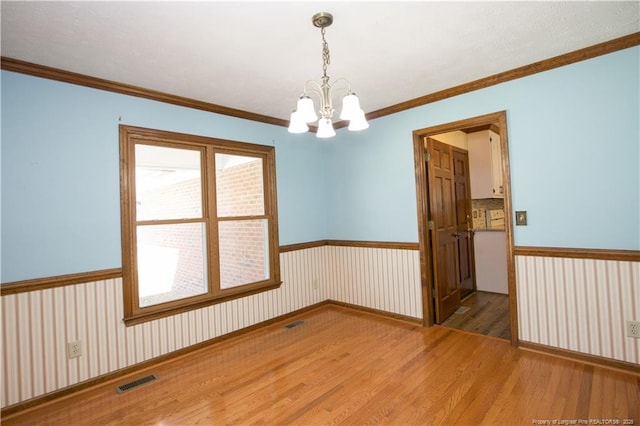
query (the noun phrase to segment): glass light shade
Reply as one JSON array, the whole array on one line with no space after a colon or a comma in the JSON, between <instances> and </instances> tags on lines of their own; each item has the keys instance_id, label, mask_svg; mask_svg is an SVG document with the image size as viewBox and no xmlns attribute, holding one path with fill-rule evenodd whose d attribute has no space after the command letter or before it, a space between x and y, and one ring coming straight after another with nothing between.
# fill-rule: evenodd
<instances>
[{"instance_id":1,"label":"glass light shade","mask_svg":"<svg viewBox=\"0 0 640 426\"><path fill-rule=\"evenodd\" d=\"M303 133L308 132L309 128L305 122L300 116L300 112L294 111L291 115L288 130L291 133Z\"/></svg>"},{"instance_id":2,"label":"glass light shade","mask_svg":"<svg viewBox=\"0 0 640 426\"><path fill-rule=\"evenodd\" d=\"M316 121L318 119L312 99L309 96L303 95L298 99L296 111L299 113L301 118L304 122L309 123Z\"/></svg>"},{"instance_id":3,"label":"glass light shade","mask_svg":"<svg viewBox=\"0 0 640 426\"><path fill-rule=\"evenodd\" d=\"M356 131L363 130L369 127L369 125L367 121L363 110L359 109L355 116L351 119L348 128L348 130L352 131Z\"/></svg>"},{"instance_id":4,"label":"glass light shade","mask_svg":"<svg viewBox=\"0 0 640 426\"><path fill-rule=\"evenodd\" d=\"M331 119L327 118L321 118L318 123L318 129L316 135L319 138L327 138L332 137L336 135Z\"/></svg>"},{"instance_id":5,"label":"glass light shade","mask_svg":"<svg viewBox=\"0 0 640 426\"><path fill-rule=\"evenodd\" d=\"M359 99L354 93L350 93L344 97L342 103L342 110L340 115L340 119L345 120L351 120L356 117L361 108L360 109Z\"/></svg>"}]
</instances>

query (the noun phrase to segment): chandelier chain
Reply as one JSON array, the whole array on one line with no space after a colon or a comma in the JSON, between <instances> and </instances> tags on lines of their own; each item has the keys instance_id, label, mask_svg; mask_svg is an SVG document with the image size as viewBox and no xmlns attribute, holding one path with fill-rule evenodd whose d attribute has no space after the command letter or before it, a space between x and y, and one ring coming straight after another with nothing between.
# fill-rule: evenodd
<instances>
[{"instance_id":1,"label":"chandelier chain","mask_svg":"<svg viewBox=\"0 0 640 426\"><path fill-rule=\"evenodd\" d=\"M322 53L323 63L323 76L327 78L327 67L330 63L330 53L329 49L328 44L325 39L325 27L321 28L321 32L323 45Z\"/></svg>"}]
</instances>

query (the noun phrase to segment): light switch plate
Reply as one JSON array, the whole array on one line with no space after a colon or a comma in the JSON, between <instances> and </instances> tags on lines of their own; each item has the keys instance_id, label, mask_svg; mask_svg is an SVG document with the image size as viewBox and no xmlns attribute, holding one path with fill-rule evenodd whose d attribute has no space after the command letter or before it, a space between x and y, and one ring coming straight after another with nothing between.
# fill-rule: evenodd
<instances>
[{"instance_id":1,"label":"light switch plate","mask_svg":"<svg viewBox=\"0 0 640 426\"><path fill-rule=\"evenodd\" d=\"M527 212L525 211L517 211L515 212L516 220L516 225L521 226L526 226L527 224Z\"/></svg>"}]
</instances>

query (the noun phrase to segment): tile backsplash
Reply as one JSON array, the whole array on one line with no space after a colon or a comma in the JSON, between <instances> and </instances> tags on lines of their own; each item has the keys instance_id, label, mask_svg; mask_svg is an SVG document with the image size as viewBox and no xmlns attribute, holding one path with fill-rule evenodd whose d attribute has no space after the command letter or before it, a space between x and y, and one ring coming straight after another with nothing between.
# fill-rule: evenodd
<instances>
[{"instance_id":1,"label":"tile backsplash","mask_svg":"<svg viewBox=\"0 0 640 426\"><path fill-rule=\"evenodd\" d=\"M500 198L487 198L483 199L472 199L471 204L471 209L477 209L479 208L487 210L504 209L504 199Z\"/></svg>"},{"instance_id":2,"label":"tile backsplash","mask_svg":"<svg viewBox=\"0 0 640 426\"><path fill-rule=\"evenodd\" d=\"M488 198L486 199L472 199L472 225L474 230L482 230L486 229L497 230L501 229L504 230L504 199Z\"/></svg>"}]
</instances>

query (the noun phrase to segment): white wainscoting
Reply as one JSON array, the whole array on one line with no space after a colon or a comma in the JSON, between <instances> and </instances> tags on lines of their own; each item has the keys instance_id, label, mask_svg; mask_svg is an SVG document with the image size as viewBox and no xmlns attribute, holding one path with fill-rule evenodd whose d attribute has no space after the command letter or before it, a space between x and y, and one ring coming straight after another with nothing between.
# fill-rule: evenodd
<instances>
[{"instance_id":1,"label":"white wainscoting","mask_svg":"<svg viewBox=\"0 0 640 426\"><path fill-rule=\"evenodd\" d=\"M411 317L422 319L422 301L420 279L420 262L418 250L332 246L327 246L328 253L327 290L327 298L333 300Z\"/></svg>"},{"instance_id":2,"label":"white wainscoting","mask_svg":"<svg viewBox=\"0 0 640 426\"><path fill-rule=\"evenodd\" d=\"M640 364L640 340L626 337L625 321L630 320L640 320L640 262L528 256L516 256L516 278L520 340L632 363Z\"/></svg>"},{"instance_id":3,"label":"white wainscoting","mask_svg":"<svg viewBox=\"0 0 640 426\"><path fill-rule=\"evenodd\" d=\"M322 275L326 269L326 246L281 253L281 268L283 284L279 289L176 315L128 327L122 322L123 314L122 282L120 278L2 296L2 398L2 408L145 361L326 300L323 288L313 289L314 280L322 281ZM71 360L67 358L66 341L82 341L82 356Z\"/></svg>"},{"instance_id":4,"label":"white wainscoting","mask_svg":"<svg viewBox=\"0 0 640 426\"><path fill-rule=\"evenodd\" d=\"M283 284L280 289L129 327L123 325L122 288L121 278L2 296L2 407L13 405L270 319L329 299L420 319L422 314L420 279L419 252L414 250L337 246L320 246L280 254ZM520 340L633 363L640 363L640 340L625 337L624 324L627 319L640 319L640 263L633 262L524 256L516 256L516 276ZM81 339L83 356L68 361L66 342Z\"/></svg>"}]
</instances>

